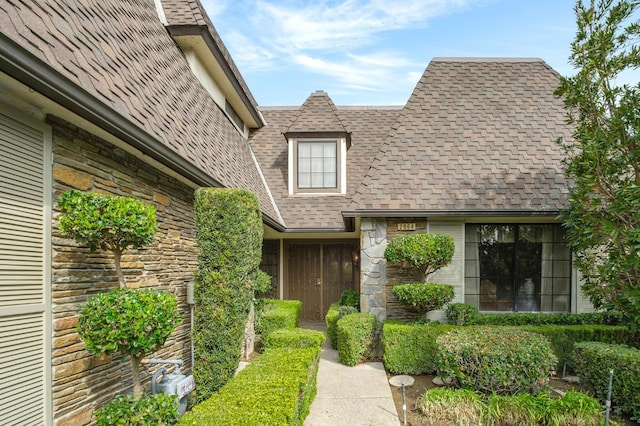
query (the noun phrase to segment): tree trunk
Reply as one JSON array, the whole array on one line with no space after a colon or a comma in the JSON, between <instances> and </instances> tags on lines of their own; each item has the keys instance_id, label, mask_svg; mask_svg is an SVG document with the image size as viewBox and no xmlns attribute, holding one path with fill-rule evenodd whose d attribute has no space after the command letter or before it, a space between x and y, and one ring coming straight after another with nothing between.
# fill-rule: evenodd
<instances>
[{"instance_id":1,"label":"tree trunk","mask_svg":"<svg viewBox=\"0 0 640 426\"><path fill-rule=\"evenodd\" d=\"M140 365L140 361L141 357L137 357L133 355L130 355L131 367L132 372L133 390L134 400L138 400L143 396L143 391L140 380L140 370L139 372Z\"/></svg>"},{"instance_id":2,"label":"tree trunk","mask_svg":"<svg viewBox=\"0 0 640 426\"><path fill-rule=\"evenodd\" d=\"M117 274L121 290L122 289L127 288L127 287L124 275L121 266L121 262L122 250L117 250L113 249L114 257L114 261Z\"/></svg>"}]
</instances>

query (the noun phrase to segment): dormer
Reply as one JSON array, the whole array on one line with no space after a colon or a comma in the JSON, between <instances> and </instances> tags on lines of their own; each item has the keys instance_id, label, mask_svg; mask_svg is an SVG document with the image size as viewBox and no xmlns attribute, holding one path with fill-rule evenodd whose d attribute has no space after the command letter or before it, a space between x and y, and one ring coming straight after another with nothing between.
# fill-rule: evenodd
<instances>
[{"instance_id":1,"label":"dormer","mask_svg":"<svg viewBox=\"0 0 640 426\"><path fill-rule=\"evenodd\" d=\"M310 95L301 107L297 116L283 133L288 143L288 189L289 195L300 194L346 195L347 175L346 169L347 151L351 143L351 133L339 117L335 105L324 91L317 91Z\"/></svg>"}]
</instances>

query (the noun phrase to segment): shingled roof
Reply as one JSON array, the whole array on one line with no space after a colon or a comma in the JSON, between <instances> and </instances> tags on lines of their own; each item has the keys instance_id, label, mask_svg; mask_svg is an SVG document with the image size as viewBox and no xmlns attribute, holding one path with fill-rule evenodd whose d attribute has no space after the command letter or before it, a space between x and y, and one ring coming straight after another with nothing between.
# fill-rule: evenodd
<instances>
[{"instance_id":1,"label":"shingled roof","mask_svg":"<svg viewBox=\"0 0 640 426\"><path fill-rule=\"evenodd\" d=\"M268 124L254 133L250 139L251 144L275 200L289 230L309 230L340 231L345 230L345 223L341 213L349 204L352 196L364 177L376 153L388 134L400 111L400 107L336 107L325 92L314 92L301 107L268 107L260 109ZM347 195L289 194L287 186L288 180L288 145L285 132L350 132L352 144L347 152Z\"/></svg>"},{"instance_id":2,"label":"shingled roof","mask_svg":"<svg viewBox=\"0 0 640 426\"><path fill-rule=\"evenodd\" d=\"M340 116L335 105L326 92L322 91L316 91L309 96L300 109L296 117L286 130L284 134L322 134L326 133L337 134L349 134L350 132Z\"/></svg>"},{"instance_id":3,"label":"shingled roof","mask_svg":"<svg viewBox=\"0 0 640 426\"><path fill-rule=\"evenodd\" d=\"M175 170L190 172L189 178L202 185L217 184L251 190L258 195L266 218L272 223L278 224L278 215L254 161L249 146L241 135L226 123L228 119L191 71L182 52L161 21L153 1L102 0L95 2L70 0L66 1L0 3L0 70L48 96L73 112L87 119ZM171 26L198 25L213 37L239 82L255 105L252 97L198 1L163 0L164 11Z\"/></svg>"},{"instance_id":4,"label":"shingled roof","mask_svg":"<svg viewBox=\"0 0 640 426\"><path fill-rule=\"evenodd\" d=\"M396 127L382 146L346 215L395 215L440 214L444 215L497 214L554 214L565 206L567 186L561 163L562 153L555 141L560 137L571 138L571 132L565 121L566 114L562 101L553 95L559 83L559 75L540 59L472 59L436 58L429 64L400 116Z\"/></svg>"}]
</instances>

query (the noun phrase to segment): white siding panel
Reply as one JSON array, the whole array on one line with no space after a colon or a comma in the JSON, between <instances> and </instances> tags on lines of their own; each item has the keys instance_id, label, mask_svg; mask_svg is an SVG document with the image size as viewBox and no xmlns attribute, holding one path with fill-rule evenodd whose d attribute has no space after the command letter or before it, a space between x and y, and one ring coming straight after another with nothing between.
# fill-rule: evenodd
<instances>
[{"instance_id":1,"label":"white siding panel","mask_svg":"<svg viewBox=\"0 0 640 426\"><path fill-rule=\"evenodd\" d=\"M27 118L14 119L12 113L4 114L5 109L0 106L0 359L3 363L0 372L0 422L3 426L51 424L50 379L50 359L51 335L48 281L49 253L46 236L50 231L50 197L48 193L50 168L49 161L49 130L43 123L32 122Z\"/></svg>"},{"instance_id":2,"label":"white siding panel","mask_svg":"<svg viewBox=\"0 0 640 426\"><path fill-rule=\"evenodd\" d=\"M428 277L427 281L453 285L455 289L455 297L453 302L464 302L464 223L458 222L428 222L428 231L431 233L436 233L448 235L453 238L455 246L455 251L452 261L448 266L437 271Z\"/></svg>"}]
</instances>

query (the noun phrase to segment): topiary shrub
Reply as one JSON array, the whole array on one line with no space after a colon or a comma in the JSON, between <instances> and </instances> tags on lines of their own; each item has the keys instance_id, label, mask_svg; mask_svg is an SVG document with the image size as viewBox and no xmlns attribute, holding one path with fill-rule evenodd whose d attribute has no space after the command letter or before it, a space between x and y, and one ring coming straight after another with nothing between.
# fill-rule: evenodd
<instances>
[{"instance_id":1,"label":"topiary shrub","mask_svg":"<svg viewBox=\"0 0 640 426\"><path fill-rule=\"evenodd\" d=\"M349 289L342 291L339 303L342 306L347 306L355 308L358 311L360 311L360 293L354 290Z\"/></svg>"},{"instance_id":2,"label":"topiary shrub","mask_svg":"<svg viewBox=\"0 0 640 426\"><path fill-rule=\"evenodd\" d=\"M256 333L260 335L263 340L267 338L270 333L279 329L295 329L298 325L302 307L302 302L295 300L264 299L261 310L256 321Z\"/></svg>"},{"instance_id":3,"label":"topiary shrub","mask_svg":"<svg viewBox=\"0 0 640 426\"><path fill-rule=\"evenodd\" d=\"M460 388L477 390L483 392L493 392L499 394L510 394L518 392L537 392L548 384L549 373L555 368L557 361L546 338L538 334L507 328L465 327L453 330L446 334L439 336L436 340L438 347L438 375L442 377L451 377Z\"/></svg>"},{"instance_id":4,"label":"topiary shrub","mask_svg":"<svg viewBox=\"0 0 640 426\"><path fill-rule=\"evenodd\" d=\"M358 310L351 306L342 306L336 303L331 305L325 317L325 321L327 330L327 335L329 338L333 349L338 349L337 324L340 319L344 316L359 312Z\"/></svg>"},{"instance_id":5,"label":"topiary shrub","mask_svg":"<svg viewBox=\"0 0 640 426\"><path fill-rule=\"evenodd\" d=\"M253 286L258 275L261 259L263 228L261 212L257 197L248 191L233 189L201 188L196 191L195 205L196 217L196 241L199 248L198 267L195 276L195 291L194 326L192 332L194 348L194 362L193 373L198 386L196 398L200 401L207 398L233 376L240 360L245 327L251 307L254 294Z\"/></svg>"},{"instance_id":6,"label":"topiary shrub","mask_svg":"<svg viewBox=\"0 0 640 426\"><path fill-rule=\"evenodd\" d=\"M448 325L431 323L427 326L408 324L395 320L388 320L383 323L382 332L383 359L385 367L393 374L432 374L436 372L437 366L437 349L436 338L456 327Z\"/></svg>"},{"instance_id":7,"label":"topiary shrub","mask_svg":"<svg viewBox=\"0 0 640 426\"><path fill-rule=\"evenodd\" d=\"M268 349L288 347L289 348L321 348L324 344L326 340L326 336L323 332L314 330L298 328L292 329L282 329L276 330L269 334L265 342L265 348Z\"/></svg>"},{"instance_id":8,"label":"topiary shrub","mask_svg":"<svg viewBox=\"0 0 640 426\"><path fill-rule=\"evenodd\" d=\"M132 198L93 193L84 193L73 190L63 193L58 203L61 213L58 219L60 230L65 237L75 239L78 243L88 245L91 251L99 249L112 252L114 256L114 262L121 289L127 287L121 265L121 255L128 248L138 249L153 242L157 228L155 208L140 201Z\"/></svg>"},{"instance_id":9,"label":"topiary shrub","mask_svg":"<svg viewBox=\"0 0 640 426\"><path fill-rule=\"evenodd\" d=\"M354 366L360 362L371 358L375 349L375 335L377 328L377 319L375 315L370 313L355 313L344 316L337 323L337 330L338 352L340 362L345 365L350 366Z\"/></svg>"},{"instance_id":10,"label":"topiary shrub","mask_svg":"<svg viewBox=\"0 0 640 426\"><path fill-rule=\"evenodd\" d=\"M77 327L78 334L84 341L89 352L98 355L107 355L117 352L130 356L135 400L143 396L139 372L140 360L147 354L160 348L178 324L181 318L175 296L162 291L150 289L135 290L127 289L117 289L90 298L83 306L80 312Z\"/></svg>"},{"instance_id":11,"label":"topiary shrub","mask_svg":"<svg viewBox=\"0 0 640 426\"><path fill-rule=\"evenodd\" d=\"M118 396L104 407L96 411L95 415L98 426L128 425L135 426L155 426L159 425L168 426L175 425L179 418L179 412L175 395L155 394L155 395L143 397L136 401L132 396L126 396L122 395Z\"/></svg>"},{"instance_id":12,"label":"topiary shrub","mask_svg":"<svg viewBox=\"0 0 640 426\"><path fill-rule=\"evenodd\" d=\"M389 262L406 264L407 266L418 269L421 273L424 281L428 275L451 263L455 249L453 238L443 234L417 234L403 235L392 238L389 242L385 250L384 257Z\"/></svg>"},{"instance_id":13,"label":"topiary shrub","mask_svg":"<svg viewBox=\"0 0 640 426\"><path fill-rule=\"evenodd\" d=\"M478 309L476 306L464 303L449 303L445 310L445 314L450 323L461 326L467 324L474 316L478 314Z\"/></svg>"},{"instance_id":14,"label":"topiary shrub","mask_svg":"<svg viewBox=\"0 0 640 426\"><path fill-rule=\"evenodd\" d=\"M640 420L640 350L623 345L616 345L597 342L583 342L575 344L574 352L571 361L576 373L580 378L581 382L591 389L596 397L604 403L607 399L609 375L609 370L614 369L611 398L614 412L628 414L633 419Z\"/></svg>"},{"instance_id":15,"label":"topiary shrub","mask_svg":"<svg viewBox=\"0 0 640 426\"><path fill-rule=\"evenodd\" d=\"M401 303L414 310L423 314L430 311L440 309L454 298L455 292L452 285L431 283L411 283L392 286L392 292Z\"/></svg>"}]
</instances>

